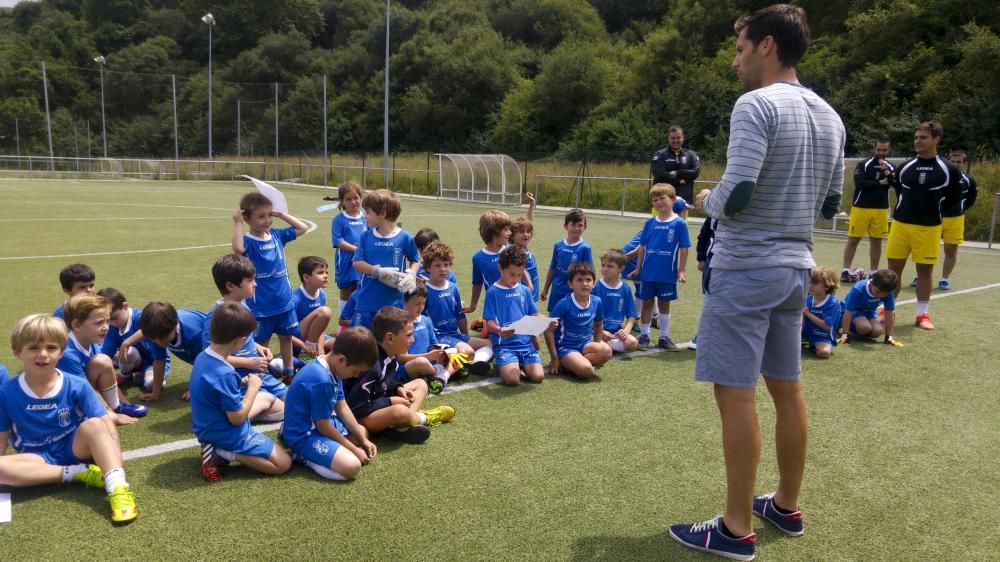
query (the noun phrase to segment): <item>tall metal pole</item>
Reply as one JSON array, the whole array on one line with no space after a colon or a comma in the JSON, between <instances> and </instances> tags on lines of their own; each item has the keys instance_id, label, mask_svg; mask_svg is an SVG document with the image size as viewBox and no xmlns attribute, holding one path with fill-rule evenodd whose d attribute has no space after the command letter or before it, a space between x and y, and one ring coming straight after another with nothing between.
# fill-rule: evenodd
<instances>
[{"instance_id":1,"label":"tall metal pole","mask_svg":"<svg viewBox=\"0 0 1000 562\"><path fill-rule=\"evenodd\" d=\"M177 179L179 179L180 170L179 157L179 147L178 124L177 113L176 90L176 76L172 74L171 76L172 80L172 102L173 110L174 132L175 158L175 168Z\"/></svg>"},{"instance_id":2,"label":"tall metal pole","mask_svg":"<svg viewBox=\"0 0 1000 562\"><path fill-rule=\"evenodd\" d=\"M275 157L276 163L279 159L279 110L278 89L279 85L276 81L274 84L274 116L275 124L274 122L275 145Z\"/></svg>"},{"instance_id":3,"label":"tall metal pole","mask_svg":"<svg viewBox=\"0 0 1000 562\"><path fill-rule=\"evenodd\" d=\"M15 128L16 146L18 161L20 164L20 150L19 127L19 122L17 118L15 118Z\"/></svg>"},{"instance_id":4,"label":"tall metal pole","mask_svg":"<svg viewBox=\"0 0 1000 562\"><path fill-rule=\"evenodd\" d=\"M208 25L209 31L208 72L208 120L207 124L208 142L208 159L211 161L213 157L213 141L212 126L213 122L212 111L212 33L215 22L215 19L211 13L207 13L201 18L204 23Z\"/></svg>"},{"instance_id":5,"label":"tall metal pole","mask_svg":"<svg viewBox=\"0 0 1000 562\"><path fill-rule=\"evenodd\" d=\"M103 153L104 158L108 157L107 143L106 130L104 86L103 71L106 61L105 56L99 56L93 59L99 64L100 74L101 103L102 125Z\"/></svg>"},{"instance_id":6,"label":"tall metal pole","mask_svg":"<svg viewBox=\"0 0 1000 562\"><path fill-rule=\"evenodd\" d=\"M48 139L50 158L50 165L51 171L55 172L54 165L54 155L51 124L51 118L49 108L49 102L47 88L47 79L45 63L43 60L41 64L42 68L43 85L46 119L47 125Z\"/></svg>"},{"instance_id":7,"label":"tall metal pole","mask_svg":"<svg viewBox=\"0 0 1000 562\"><path fill-rule=\"evenodd\" d=\"M238 157L241 157L241 101L239 98L237 101L237 153Z\"/></svg>"},{"instance_id":8,"label":"tall metal pole","mask_svg":"<svg viewBox=\"0 0 1000 562\"><path fill-rule=\"evenodd\" d=\"M324 73L323 80L323 142L324 164L324 186L327 186L327 179L329 159L328 154L328 126L327 103L327 78Z\"/></svg>"},{"instance_id":9,"label":"tall metal pole","mask_svg":"<svg viewBox=\"0 0 1000 562\"><path fill-rule=\"evenodd\" d=\"M385 45L384 97L384 120L383 125L384 129L383 156L383 173L384 185L388 186L389 140L389 69L390 37L390 20L391 0L386 0L386 22Z\"/></svg>"},{"instance_id":10,"label":"tall metal pole","mask_svg":"<svg viewBox=\"0 0 1000 562\"><path fill-rule=\"evenodd\" d=\"M87 155L88 159L92 158L91 147L91 138L90 119L86 120L87 132Z\"/></svg>"}]
</instances>

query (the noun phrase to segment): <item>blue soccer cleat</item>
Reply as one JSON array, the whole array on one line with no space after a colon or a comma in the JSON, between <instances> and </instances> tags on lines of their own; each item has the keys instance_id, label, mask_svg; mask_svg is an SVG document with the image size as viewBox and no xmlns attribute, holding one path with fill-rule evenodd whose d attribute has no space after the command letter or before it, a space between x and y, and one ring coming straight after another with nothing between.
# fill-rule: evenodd
<instances>
[{"instance_id":1,"label":"blue soccer cleat","mask_svg":"<svg viewBox=\"0 0 1000 562\"><path fill-rule=\"evenodd\" d=\"M140 418L146 416L148 412L147 406L121 402L118 407L114 409L114 413L127 415L136 418Z\"/></svg>"}]
</instances>

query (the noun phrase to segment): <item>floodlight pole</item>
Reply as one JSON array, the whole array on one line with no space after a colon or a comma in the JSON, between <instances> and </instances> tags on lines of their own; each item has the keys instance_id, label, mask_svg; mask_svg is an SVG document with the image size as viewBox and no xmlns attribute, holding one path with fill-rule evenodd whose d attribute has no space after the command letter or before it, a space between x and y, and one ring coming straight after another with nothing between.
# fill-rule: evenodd
<instances>
[{"instance_id":1,"label":"floodlight pole","mask_svg":"<svg viewBox=\"0 0 1000 562\"><path fill-rule=\"evenodd\" d=\"M177 112L176 89L176 76L172 74L171 76L172 82L172 101L173 113L174 129L175 161L175 171L177 179L180 180L179 149L178 127Z\"/></svg>"},{"instance_id":2,"label":"floodlight pole","mask_svg":"<svg viewBox=\"0 0 1000 562\"><path fill-rule=\"evenodd\" d=\"M278 92L279 84L275 81L274 86L275 99L274 97L274 115L275 123L274 127L275 139L275 156L276 164L279 160L279 105Z\"/></svg>"},{"instance_id":3,"label":"floodlight pole","mask_svg":"<svg viewBox=\"0 0 1000 562\"><path fill-rule=\"evenodd\" d=\"M209 33L208 70L208 120L207 124L208 144L208 158L211 162L213 155L212 136L212 124L213 120L212 115L212 31L215 24L214 16L210 12L202 16L201 20L208 25Z\"/></svg>"},{"instance_id":4,"label":"floodlight pole","mask_svg":"<svg viewBox=\"0 0 1000 562\"><path fill-rule=\"evenodd\" d=\"M47 79L45 63L43 60L41 63L43 82L43 88L48 139L50 159L50 168L53 173L55 171L54 162L54 155L51 125L51 118L49 108L49 101L47 87Z\"/></svg>"},{"instance_id":5,"label":"floodlight pole","mask_svg":"<svg viewBox=\"0 0 1000 562\"><path fill-rule=\"evenodd\" d=\"M386 23L385 46L384 96L384 115L383 170L384 184L388 188L389 136L389 71L390 35L390 18L391 0L386 0Z\"/></svg>"},{"instance_id":6,"label":"floodlight pole","mask_svg":"<svg viewBox=\"0 0 1000 562\"><path fill-rule=\"evenodd\" d=\"M102 125L103 154L104 158L108 157L107 147L106 126L105 114L104 85L103 70L106 63L106 60L104 56L99 56L92 59L99 64L100 74L101 103Z\"/></svg>"},{"instance_id":7,"label":"floodlight pole","mask_svg":"<svg viewBox=\"0 0 1000 562\"><path fill-rule=\"evenodd\" d=\"M238 158L241 157L241 101L239 98L237 101L237 152Z\"/></svg>"},{"instance_id":8,"label":"floodlight pole","mask_svg":"<svg viewBox=\"0 0 1000 562\"><path fill-rule=\"evenodd\" d=\"M324 187L327 187L328 166L329 162L328 151L328 143L327 139L328 135L327 93L327 77L324 73L323 80L323 140L324 162Z\"/></svg>"}]
</instances>

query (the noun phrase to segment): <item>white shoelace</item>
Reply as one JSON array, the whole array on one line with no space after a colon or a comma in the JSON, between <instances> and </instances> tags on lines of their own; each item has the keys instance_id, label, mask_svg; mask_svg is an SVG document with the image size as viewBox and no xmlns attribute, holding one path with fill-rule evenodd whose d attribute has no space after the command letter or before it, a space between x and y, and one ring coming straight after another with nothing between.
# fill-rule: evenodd
<instances>
[{"instance_id":1,"label":"white shoelace","mask_svg":"<svg viewBox=\"0 0 1000 562\"><path fill-rule=\"evenodd\" d=\"M690 532L695 533L703 532L708 531L712 529L717 529L720 517L716 515L716 517L710 520L700 523L693 524Z\"/></svg>"}]
</instances>

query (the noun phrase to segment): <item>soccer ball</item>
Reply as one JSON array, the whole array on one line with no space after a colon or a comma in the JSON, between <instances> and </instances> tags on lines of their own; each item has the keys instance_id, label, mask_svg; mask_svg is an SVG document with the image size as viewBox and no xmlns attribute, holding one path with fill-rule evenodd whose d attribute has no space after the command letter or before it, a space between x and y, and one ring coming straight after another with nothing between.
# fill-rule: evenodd
<instances>
[{"instance_id":1,"label":"soccer ball","mask_svg":"<svg viewBox=\"0 0 1000 562\"><path fill-rule=\"evenodd\" d=\"M849 271L849 277L852 282L856 282L866 278L866 270L862 268L858 267L853 269Z\"/></svg>"}]
</instances>

